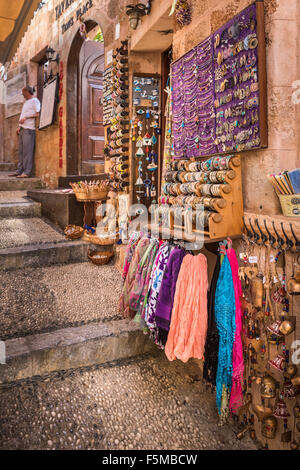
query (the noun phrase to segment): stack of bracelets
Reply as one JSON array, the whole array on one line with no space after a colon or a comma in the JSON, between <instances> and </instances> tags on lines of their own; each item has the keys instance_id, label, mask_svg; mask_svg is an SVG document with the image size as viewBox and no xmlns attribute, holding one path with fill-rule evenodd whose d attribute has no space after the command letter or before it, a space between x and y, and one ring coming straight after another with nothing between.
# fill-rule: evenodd
<instances>
[{"instance_id":1,"label":"stack of bracelets","mask_svg":"<svg viewBox=\"0 0 300 470\"><path fill-rule=\"evenodd\" d=\"M162 195L160 199L160 204L169 204L173 206L179 206L173 213L194 209L199 205L204 205L204 225L207 226L209 217L213 214L217 215L217 210L226 207L226 201L222 196L222 192L228 195L231 191L231 187L227 182L228 179L233 180L236 175L235 171L230 168L229 163L233 156L224 156L219 157L213 157L205 161L176 160L170 163L166 169L165 180L162 190Z\"/></svg>"}]
</instances>

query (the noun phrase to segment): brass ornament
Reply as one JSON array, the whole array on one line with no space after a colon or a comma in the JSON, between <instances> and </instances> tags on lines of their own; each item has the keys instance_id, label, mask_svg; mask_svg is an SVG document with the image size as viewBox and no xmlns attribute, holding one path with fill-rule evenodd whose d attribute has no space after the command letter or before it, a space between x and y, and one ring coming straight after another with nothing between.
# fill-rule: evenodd
<instances>
[{"instance_id":1,"label":"brass ornament","mask_svg":"<svg viewBox=\"0 0 300 470\"><path fill-rule=\"evenodd\" d=\"M298 419L300 418L300 406L298 402L294 405L293 409L293 413L295 418Z\"/></svg>"},{"instance_id":2,"label":"brass ornament","mask_svg":"<svg viewBox=\"0 0 300 470\"><path fill-rule=\"evenodd\" d=\"M286 336L290 334L294 331L295 331L295 319L290 318L285 320L281 323L281 324L279 328L280 333L281 333Z\"/></svg>"},{"instance_id":3,"label":"brass ornament","mask_svg":"<svg viewBox=\"0 0 300 470\"><path fill-rule=\"evenodd\" d=\"M249 429L249 426L246 426L243 430L239 432L236 436L237 439L240 440L244 437Z\"/></svg>"},{"instance_id":4,"label":"brass ornament","mask_svg":"<svg viewBox=\"0 0 300 470\"><path fill-rule=\"evenodd\" d=\"M253 279L257 276L258 272L258 268L254 266L248 266L246 267L245 268L245 274L247 275L248 279L252 280Z\"/></svg>"},{"instance_id":5,"label":"brass ornament","mask_svg":"<svg viewBox=\"0 0 300 470\"><path fill-rule=\"evenodd\" d=\"M300 295L300 270L298 270L294 276L287 282L287 290L290 295Z\"/></svg>"},{"instance_id":6,"label":"brass ornament","mask_svg":"<svg viewBox=\"0 0 300 470\"><path fill-rule=\"evenodd\" d=\"M296 376L297 372L297 366L294 364L289 364L287 367L286 371L286 375L291 379Z\"/></svg>"},{"instance_id":7,"label":"brass ornament","mask_svg":"<svg viewBox=\"0 0 300 470\"><path fill-rule=\"evenodd\" d=\"M265 418L262 422L262 427L261 431L263 436L264 437L268 439L274 439L276 434L277 428L277 421L275 417L273 416L272 416Z\"/></svg>"},{"instance_id":8,"label":"brass ornament","mask_svg":"<svg viewBox=\"0 0 300 470\"><path fill-rule=\"evenodd\" d=\"M274 398L276 394L276 383L272 376L268 375L267 375L262 378L262 380L260 389L261 393L261 396L264 398Z\"/></svg>"},{"instance_id":9,"label":"brass ornament","mask_svg":"<svg viewBox=\"0 0 300 470\"><path fill-rule=\"evenodd\" d=\"M300 387L300 376L297 376L291 379L292 384L296 387Z\"/></svg>"},{"instance_id":10,"label":"brass ornament","mask_svg":"<svg viewBox=\"0 0 300 470\"><path fill-rule=\"evenodd\" d=\"M273 412L274 411L270 408L267 408L262 405L257 404L252 406L253 411L257 417L260 422L269 417L272 416Z\"/></svg>"},{"instance_id":11,"label":"brass ornament","mask_svg":"<svg viewBox=\"0 0 300 470\"><path fill-rule=\"evenodd\" d=\"M291 450L298 450L299 448L299 444L294 440L293 440L290 445Z\"/></svg>"}]
</instances>

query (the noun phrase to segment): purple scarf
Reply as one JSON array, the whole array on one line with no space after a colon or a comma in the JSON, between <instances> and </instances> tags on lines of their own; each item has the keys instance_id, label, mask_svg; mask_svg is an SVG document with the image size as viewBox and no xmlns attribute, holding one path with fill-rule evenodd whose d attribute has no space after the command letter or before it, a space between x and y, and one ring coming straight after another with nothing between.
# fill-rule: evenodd
<instances>
[{"instance_id":1,"label":"purple scarf","mask_svg":"<svg viewBox=\"0 0 300 470\"><path fill-rule=\"evenodd\" d=\"M176 287L177 280L179 273L182 261L186 254L185 250L175 247L172 251L170 255L167 263L158 298L157 303L155 318L156 325L159 330L163 330L166 332L168 332L170 328L171 318Z\"/></svg>"}]
</instances>

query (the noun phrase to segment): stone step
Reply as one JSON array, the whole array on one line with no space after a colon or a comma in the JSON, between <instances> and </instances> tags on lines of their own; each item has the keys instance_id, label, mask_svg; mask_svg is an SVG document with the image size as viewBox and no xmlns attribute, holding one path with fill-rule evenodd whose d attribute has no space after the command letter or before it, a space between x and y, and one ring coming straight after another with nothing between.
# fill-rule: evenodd
<instances>
[{"instance_id":1,"label":"stone step","mask_svg":"<svg viewBox=\"0 0 300 470\"><path fill-rule=\"evenodd\" d=\"M0 384L37 376L42 376L57 371L73 369L107 363L148 353L156 353L157 349L149 339L148 335L144 335L136 323L128 320L120 320L107 323L96 323L74 328L66 328L52 332L8 340L5 343L5 364L0 364Z\"/></svg>"},{"instance_id":2,"label":"stone step","mask_svg":"<svg viewBox=\"0 0 300 470\"><path fill-rule=\"evenodd\" d=\"M9 172L0 172L0 191L18 191L23 190L38 189L43 187L42 182L40 178L29 178L19 179L15 177L9 177Z\"/></svg>"},{"instance_id":3,"label":"stone step","mask_svg":"<svg viewBox=\"0 0 300 470\"><path fill-rule=\"evenodd\" d=\"M4 203L0 202L0 219L7 218L12 218L35 217L41 217L41 204L30 200L22 202L8 202Z\"/></svg>"},{"instance_id":4,"label":"stone step","mask_svg":"<svg viewBox=\"0 0 300 470\"><path fill-rule=\"evenodd\" d=\"M84 211L84 204L77 201L75 195L72 193L66 193L64 188L60 190L41 189L37 190L30 190L27 192L27 196L34 201L41 203L42 209L42 215L63 229L70 224L82 226L83 225Z\"/></svg>"},{"instance_id":5,"label":"stone step","mask_svg":"<svg viewBox=\"0 0 300 470\"><path fill-rule=\"evenodd\" d=\"M88 256L89 244L74 240L76 241L71 241L52 243L43 243L39 244L18 246L11 248L0 249L0 270L21 269L27 267L34 267L49 266L57 264L74 263L85 262Z\"/></svg>"},{"instance_id":6,"label":"stone step","mask_svg":"<svg viewBox=\"0 0 300 470\"><path fill-rule=\"evenodd\" d=\"M16 167L14 163L6 162L2 162L4 163L0 163L0 172L8 172L15 171Z\"/></svg>"},{"instance_id":7,"label":"stone step","mask_svg":"<svg viewBox=\"0 0 300 470\"><path fill-rule=\"evenodd\" d=\"M17 218L5 219L1 221L0 228L0 249L20 247L22 246L40 244L65 242L66 239L61 229L60 229L44 219L35 217L21 219Z\"/></svg>"}]
</instances>

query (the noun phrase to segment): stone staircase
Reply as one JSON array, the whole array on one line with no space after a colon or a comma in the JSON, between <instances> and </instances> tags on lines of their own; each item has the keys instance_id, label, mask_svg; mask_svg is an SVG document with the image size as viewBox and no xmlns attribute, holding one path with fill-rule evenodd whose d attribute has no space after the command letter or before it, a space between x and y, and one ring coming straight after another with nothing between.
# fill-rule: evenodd
<instances>
[{"instance_id":1,"label":"stone staircase","mask_svg":"<svg viewBox=\"0 0 300 470\"><path fill-rule=\"evenodd\" d=\"M1 172L0 177L0 284L2 292L0 296L0 340L5 340L6 352L6 365L0 365L0 384L71 368L84 367L119 360L153 351L153 345L134 323L122 319L118 312L118 301L120 293L121 277L114 265L102 267L95 266L88 262L88 252L91 246L82 240L68 241L64 235L62 229L42 216L41 202L34 201L27 195L42 187L40 178L18 179L9 177L7 172Z\"/></svg>"},{"instance_id":2,"label":"stone staircase","mask_svg":"<svg viewBox=\"0 0 300 470\"><path fill-rule=\"evenodd\" d=\"M61 229L44 218L41 217L41 203L34 201L27 196L27 192L37 189L42 188L42 181L38 178L22 179L10 178L7 171L0 173L0 270L22 268L30 266L44 266L69 262L73 263L86 261L89 246L86 243L79 241L70 242L66 240Z\"/></svg>"}]
</instances>

